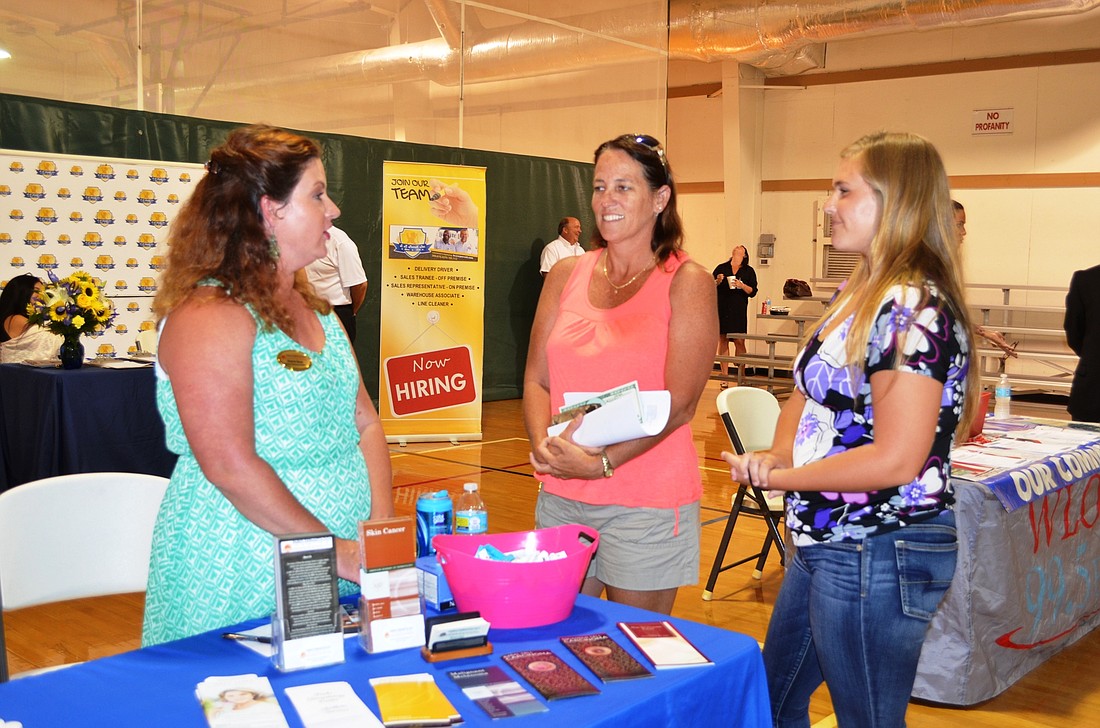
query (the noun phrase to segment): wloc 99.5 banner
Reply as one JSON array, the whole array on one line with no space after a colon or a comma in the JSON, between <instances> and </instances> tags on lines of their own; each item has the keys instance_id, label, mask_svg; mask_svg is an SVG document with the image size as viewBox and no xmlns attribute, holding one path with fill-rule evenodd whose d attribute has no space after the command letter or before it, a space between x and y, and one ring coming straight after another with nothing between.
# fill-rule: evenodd
<instances>
[{"instance_id":1,"label":"wloc 99.5 banner","mask_svg":"<svg viewBox=\"0 0 1100 728\"><path fill-rule=\"evenodd\" d=\"M385 161L383 180L383 235L380 362L381 380L379 410L389 441L475 440L481 438L481 378L483 353L485 168Z\"/></svg>"},{"instance_id":2,"label":"wloc 99.5 banner","mask_svg":"<svg viewBox=\"0 0 1100 728\"><path fill-rule=\"evenodd\" d=\"M0 287L14 276L29 273L47 282L49 272L60 279L80 269L96 278L119 312L113 328L85 342L87 356L110 357L135 352L137 332L155 327L150 305L157 290L157 276L163 265L166 233L175 214L203 173L201 165L0 150Z\"/></svg>"}]
</instances>

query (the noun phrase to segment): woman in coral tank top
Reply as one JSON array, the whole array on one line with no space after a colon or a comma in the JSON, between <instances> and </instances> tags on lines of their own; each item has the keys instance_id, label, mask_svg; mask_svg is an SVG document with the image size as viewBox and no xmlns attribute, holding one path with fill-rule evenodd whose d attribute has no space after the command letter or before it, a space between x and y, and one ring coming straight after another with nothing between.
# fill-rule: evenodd
<instances>
[{"instance_id":1,"label":"woman in coral tank top","mask_svg":"<svg viewBox=\"0 0 1100 728\"><path fill-rule=\"evenodd\" d=\"M600 545L581 591L598 597L606 590L608 599L669 614L679 586L696 583L698 576L701 479L689 424L711 368L714 342L718 330L714 284L708 271L690 260L682 249L682 224L676 208L675 182L660 142L647 135L624 135L601 144L596 151L592 206L597 225L593 251L560 262L547 275L533 326L525 378L524 409L533 466L542 485L535 513L538 527L580 522L600 531ZM552 416L564 403L564 392L599 392L636 380L641 390L669 390L672 410L666 427L658 434L598 448L581 447L571 439L581 420L580 415L556 438L546 435Z\"/></svg>"}]
</instances>

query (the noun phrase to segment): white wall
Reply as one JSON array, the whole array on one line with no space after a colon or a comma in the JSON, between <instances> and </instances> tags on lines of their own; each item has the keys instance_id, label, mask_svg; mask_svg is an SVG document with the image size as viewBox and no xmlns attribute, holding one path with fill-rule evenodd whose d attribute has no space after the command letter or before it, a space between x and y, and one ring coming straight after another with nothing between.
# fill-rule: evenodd
<instances>
[{"instance_id":1,"label":"white wall","mask_svg":"<svg viewBox=\"0 0 1100 728\"><path fill-rule=\"evenodd\" d=\"M910 130L930 138L941 152L950 175L1022 175L1048 173L1100 172L1100 64L1073 65L846 84L812 88L802 92L767 92L765 99L762 172L763 179L829 178L832 174L838 152L857 137L879 129ZM1036 189L957 189L956 196L967 207L966 274L970 282L1040 285L1066 285L1072 270L1096 263L1100 256L1100 188L1040 188ZM777 269L796 277L806 269L797 251L805 251L812 233L812 194L773 192L762 195L761 227L777 229ZM1004 136L972 136L970 126L974 109L1013 108L1014 133ZM1048 299L1051 294L1030 294Z\"/></svg>"},{"instance_id":2,"label":"white wall","mask_svg":"<svg viewBox=\"0 0 1100 728\"><path fill-rule=\"evenodd\" d=\"M1051 173L1100 173L1100 63L1001 70L815 86L794 90L741 91L736 105L724 101L720 124L706 117L716 111L710 101L674 99L669 102L670 150L677 152L679 178L703 181L713 172L723 133L731 124L740 127L740 165L726 159L724 207L741 215L737 228L744 242L755 243L760 232L776 235L776 256L770 269L758 269L762 297L780 298L783 280L790 277L809 279L821 275L812 266L813 202L826 196L827 182L817 192L760 192L760 181L830 179L840 150L860 136L879 129L914 131L931 139L943 155L949 175L1035 175ZM968 189L960 186L954 194L967 208L966 279L973 283L1066 286L1072 271L1100 263L1100 187ZM830 44L826 71L891 66L965 57L975 39L996 36L1007 49L1022 37L1020 29L1008 26L993 33L990 28L919 33ZM689 246L710 267L728 255L731 220L713 213L713 195L686 195L682 206L691 213ZM1014 132L1006 136L973 136L970 126L975 109L1013 108ZM1013 303L1060 306L1065 296L1057 291L1014 294ZM1069 25L1093 46L1100 31L1100 14L1092 13ZM974 301L1000 302L1000 291L974 292ZM1044 50L1035 42L1020 42L1018 53ZM796 310L819 312L817 304L803 303ZM762 323L761 330L776 330L775 323Z\"/></svg>"}]
</instances>

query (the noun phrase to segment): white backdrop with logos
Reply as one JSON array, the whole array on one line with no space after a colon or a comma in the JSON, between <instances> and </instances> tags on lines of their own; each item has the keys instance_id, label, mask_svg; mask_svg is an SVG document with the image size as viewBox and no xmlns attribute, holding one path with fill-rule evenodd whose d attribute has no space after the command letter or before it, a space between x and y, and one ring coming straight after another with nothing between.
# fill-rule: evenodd
<instances>
[{"instance_id":1,"label":"white backdrop with logos","mask_svg":"<svg viewBox=\"0 0 1100 728\"><path fill-rule=\"evenodd\" d=\"M0 150L0 287L19 274L30 273L46 281L50 271L60 279L79 269L94 275L120 312L112 329L96 337L84 337L87 357L110 357L135 352L138 332L155 327L151 307L166 252L167 230L175 214L204 173L201 165Z\"/></svg>"}]
</instances>

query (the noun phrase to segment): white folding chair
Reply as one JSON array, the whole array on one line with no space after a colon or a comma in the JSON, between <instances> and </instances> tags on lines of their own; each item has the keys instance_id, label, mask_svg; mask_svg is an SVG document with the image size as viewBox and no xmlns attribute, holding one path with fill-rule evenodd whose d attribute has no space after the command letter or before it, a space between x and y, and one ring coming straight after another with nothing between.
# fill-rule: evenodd
<instances>
[{"instance_id":1,"label":"white folding chair","mask_svg":"<svg viewBox=\"0 0 1100 728\"><path fill-rule=\"evenodd\" d=\"M778 529L782 516L782 505L778 502L771 504L761 488L741 484L732 499L731 510L702 597L706 601L711 600L719 573L756 559L756 565L752 577L759 580L773 543L780 554L781 561L785 561L785 546ZM738 386L720 392L716 400L716 405L734 450L738 454L767 449L771 446L780 409L779 403L773 394L765 390L752 387ZM731 563L724 564L729 542L738 519L741 514L763 518L767 527L764 540L759 551Z\"/></svg>"},{"instance_id":2,"label":"white folding chair","mask_svg":"<svg viewBox=\"0 0 1100 728\"><path fill-rule=\"evenodd\" d=\"M153 525L169 480L163 477L133 473L88 473L52 477L20 485L0 493L0 682L9 679L3 629L3 611L80 598L137 592L146 590Z\"/></svg>"}]
</instances>

